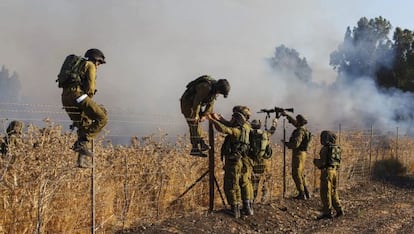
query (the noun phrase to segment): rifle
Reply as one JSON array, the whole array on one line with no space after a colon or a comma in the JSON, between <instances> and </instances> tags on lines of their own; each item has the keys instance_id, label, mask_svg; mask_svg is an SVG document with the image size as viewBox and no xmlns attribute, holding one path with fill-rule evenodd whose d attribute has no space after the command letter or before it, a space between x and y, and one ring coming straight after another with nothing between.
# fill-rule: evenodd
<instances>
[{"instance_id":1,"label":"rifle","mask_svg":"<svg viewBox=\"0 0 414 234\"><path fill-rule=\"evenodd\" d=\"M280 118L282 112L289 112L293 113L294 112L294 108L285 108L275 107L272 109L262 109L258 112L256 113L266 113L268 117L270 117L270 113L275 113L275 117L278 118Z\"/></svg>"}]
</instances>

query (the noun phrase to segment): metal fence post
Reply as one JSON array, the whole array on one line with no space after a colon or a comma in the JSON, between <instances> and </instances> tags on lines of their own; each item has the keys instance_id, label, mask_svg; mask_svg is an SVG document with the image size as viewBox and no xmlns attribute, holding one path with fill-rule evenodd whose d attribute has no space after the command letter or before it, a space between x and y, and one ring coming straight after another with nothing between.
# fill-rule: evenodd
<instances>
[{"instance_id":1,"label":"metal fence post","mask_svg":"<svg viewBox=\"0 0 414 234\"><path fill-rule=\"evenodd\" d=\"M215 169L214 144L215 144L214 139L214 132L213 125L211 121L209 121L209 142L210 146L209 155L209 210L213 212L214 206L214 200L215 200L214 196L214 192L215 188L214 189L215 177Z\"/></svg>"},{"instance_id":2,"label":"metal fence post","mask_svg":"<svg viewBox=\"0 0 414 234\"><path fill-rule=\"evenodd\" d=\"M95 177L94 179L95 173L95 169L94 150L94 141L92 138L91 145L93 155L91 158L92 163L91 176L91 233L94 234L95 232Z\"/></svg>"}]
</instances>

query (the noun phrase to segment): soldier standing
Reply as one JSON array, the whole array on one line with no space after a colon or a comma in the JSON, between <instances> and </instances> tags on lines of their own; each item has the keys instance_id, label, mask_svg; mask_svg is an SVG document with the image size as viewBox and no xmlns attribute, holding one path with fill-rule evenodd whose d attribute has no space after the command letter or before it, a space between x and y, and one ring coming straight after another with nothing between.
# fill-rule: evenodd
<instances>
[{"instance_id":1,"label":"soldier standing","mask_svg":"<svg viewBox=\"0 0 414 234\"><path fill-rule=\"evenodd\" d=\"M240 218L240 202L243 198L243 210L249 213L246 214L253 214L251 201L253 200L253 190L251 182L251 176L248 175L248 168L244 167L245 159L249 157L247 155L249 147L249 134L251 129L246 117L240 112L233 112L232 119L225 124L220 121L218 116L212 113L209 117L216 129L220 132L227 134L225 141L223 144L222 152L225 160L224 169L224 189L227 200L231 207L232 215L236 218Z\"/></svg>"},{"instance_id":2,"label":"soldier standing","mask_svg":"<svg viewBox=\"0 0 414 234\"><path fill-rule=\"evenodd\" d=\"M260 147L260 152L258 149L257 155L248 155L253 158L253 168L252 181L254 193L255 200L259 191L259 185L262 180L262 185L261 189L262 195L262 202L265 201L267 195L268 189L268 185L270 177L269 170L269 160L272 154L270 146L270 136L274 134L276 130L277 126L277 118L273 118L272 125L268 130L265 125L265 130L261 130L261 121L256 119L251 121L252 131L250 135L251 146L254 136L261 138ZM255 152L250 152L252 154Z\"/></svg>"},{"instance_id":3,"label":"soldier standing","mask_svg":"<svg viewBox=\"0 0 414 234\"><path fill-rule=\"evenodd\" d=\"M337 170L339 169L341 160L341 149L336 143L336 136L333 132L329 131L322 131L320 137L320 141L323 146L320 152L320 158L313 161L314 165L321 170L320 181L320 191L321 201L323 206L322 213L317 219L325 219L332 218L332 207L336 212L336 217L344 215L344 213L341 205L339 199L337 184L338 175Z\"/></svg>"},{"instance_id":4,"label":"soldier standing","mask_svg":"<svg viewBox=\"0 0 414 234\"><path fill-rule=\"evenodd\" d=\"M61 99L65 109L73 123L72 127L76 127L78 138L72 148L76 152L78 152L78 166L82 168L89 168L93 166L86 160L86 156L92 157L93 153L90 149L92 140L96 137L107 123L108 119L106 111L101 104L99 105L92 99L96 92L96 73L99 66L106 63L104 54L98 49L88 49L83 58L77 63L76 72L80 79L74 80L70 80L70 79L63 83L59 83L59 87L63 89ZM60 72L58 80L65 76L63 71ZM65 70L63 66L61 70Z\"/></svg>"},{"instance_id":5,"label":"soldier standing","mask_svg":"<svg viewBox=\"0 0 414 234\"><path fill-rule=\"evenodd\" d=\"M296 119L292 117L285 112L280 113L284 116L286 116L289 122L297 128L292 132L289 142L283 142L287 147L292 150L292 177L295 183L298 195L294 197L296 199L305 200L310 198L310 194L308 189L304 172L305 167L305 163L307 155L307 151L311 140L311 134L305 127L307 120L300 114L296 116Z\"/></svg>"},{"instance_id":6,"label":"soldier standing","mask_svg":"<svg viewBox=\"0 0 414 234\"><path fill-rule=\"evenodd\" d=\"M206 144L202 137L203 133L200 123L206 119L207 115L211 113L213 109L215 100L220 93L226 98L230 90L230 83L225 79L214 80L210 76L204 75L187 84L186 89L180 100L181 106L181 111L185 118L189 127L190 139L192 147L190 155L204 157L208 156L202 152L210 149L209 145Z\"/></svg>"}]
</instances>

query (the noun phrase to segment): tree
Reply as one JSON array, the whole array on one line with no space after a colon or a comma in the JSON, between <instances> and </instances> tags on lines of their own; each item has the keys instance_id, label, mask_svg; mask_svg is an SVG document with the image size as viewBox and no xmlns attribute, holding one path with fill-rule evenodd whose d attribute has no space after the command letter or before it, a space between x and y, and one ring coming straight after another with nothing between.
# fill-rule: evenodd
<instances>
[{"instance_id":1,"label":"tree","mask_svg":"<svg viewBox=\"0 0 414 234\"><path fill-rule=\"evenodd\" d=\"M340 75L344 75L348 78L356 78L366 76L373 77L380 68L384 67L391 66L393 60L392 53L392 42L388 39L388 35L392 27L389 21L381 17L369 20L364 17L358 21L357 26L352 30L348 27L345 34L344 41L338 48L338 49L330 54L330 64Z\"/></svg>"},{"instance_id":2,"label":"tree","mask_svg":"<svg viewBox=\"0 0 414 234\"><path fill-rule=\"evenodd\" d=\"M291 73L301 81L310 82L312 78L312 70L308 64L305 58L300 58L299 53L294 49L290 49L283 45L276 47L274 55L270 60L271 65L275 70L283 72Z\"/></svg>"},{"instance_id":3,"label":"tree","mask_svg":"<svg viewBox=\"0 0 414 234\"><path fill-rule=\"evenodd\" d=\"M8 69L7 70L3 65L0 71L0 102L18 102L20 99L20 93L21 85L20 81L16 72L10 75Z\"/></svg>"}]
</instances>

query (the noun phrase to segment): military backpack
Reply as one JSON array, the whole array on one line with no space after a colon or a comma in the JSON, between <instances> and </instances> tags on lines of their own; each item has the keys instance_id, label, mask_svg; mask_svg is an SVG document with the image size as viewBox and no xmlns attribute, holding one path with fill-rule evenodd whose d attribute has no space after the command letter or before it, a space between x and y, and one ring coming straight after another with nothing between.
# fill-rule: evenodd
<instances>
[{"instance_id":1,"label":"military backpack","mask_svg":"<svg viewBox=\"0 0 414 234\"><path fill-rule=\"evenodd\" d=\"M221 152L222 160L224 159L229 160L237 160L246 155L249 153L249 133L250 129L245 126L241 126L240 128L241 132L240 136L237 139L230 135L227 135L225 138L221 148Z\"/></svg>"},{"instance_id":2,"label":"military backpack","mask_svg":"<svg viewBox=\"0 0 414 234\"><path fill-rule=\"evenodd\" d=\"M313 136L311 132L309 130L305 129L303 130L305 130L305 134L303 139L299 147L300 150L303 151L307 151L309 148L312 140L312 136Z\"/></svg>"},{"instance_id":3,"label":"military backpack","mask_svg":"<svg viewBox=\"0 0 414 234\"><path fill-rule=\"evenodd\" d=\"M57 77L59 78L55 81L59 84L58 85L59 88L63 88L76 85L81 85L83 79L82 79L84 75L82 71L85 65L86 59L81 56L76 56L78 55L71 54L66 57L63 63L60 71Z\"/></svg>"},{"instance_id":4,"label":"military backpack","mask_svg":"<svg viewBox=\"0 0 414 234\"><path fill-rule=\"evenodd\" d=\"M341 150L340 146L336 145L329 145L328 148L328 153L327 162L327 166L339 166L341 162Z\"/></svg>"},{"instance_id":5,"label":"military backpack","mask_svg":"<svg viewBox=\"0 0 414 234\"><path fill-rule=\"evenodd\" d=\"M186 90L184 95L188 97L194 96L194 95L196 91L195 89L196 85L206 82L210 84L210 86L216 81L209 76L207 75L203 75L190 82L186 85Z\"/></svg>"},{"instance_id":6,"label":"military backpack","mask_svg":"<svg viewBox=\"0 0 414 234\"><path fill-rule=\"evenodd\" d=\"M272 151L269 140L268 135L265 131L259 129L255 129L250 132L250 143L249 156L253 159L259 161L263 159L269 159L272 155Z\"/></svg>"}]
</instances>

